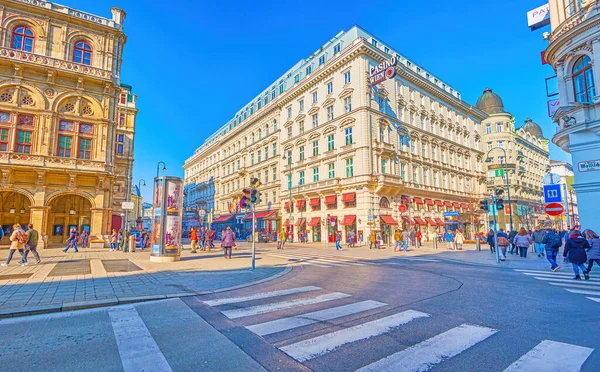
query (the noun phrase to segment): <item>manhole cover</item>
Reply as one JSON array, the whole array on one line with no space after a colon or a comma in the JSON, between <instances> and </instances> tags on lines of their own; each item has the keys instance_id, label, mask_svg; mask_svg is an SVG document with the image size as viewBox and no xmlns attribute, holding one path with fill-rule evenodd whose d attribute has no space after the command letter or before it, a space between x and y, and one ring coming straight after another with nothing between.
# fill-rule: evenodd
<instances>
[{"instance_id":1,"label":"manhole cover","mask_svg":"<svg viewBox=\"0 0 600 372\"><path fill-rule=\"evenodd\" d=\"M34 274L32 273L27 273L23 274L18 274L4 275L0 275L0 280L22 279L26 279L32 276Z\"/></svg>"},{"instance_id":2,"label":"manhole cover","mask_svg":"<svg viewBox=\"0 0 600 372\"><path fill-rule=\"evenodd\" d=\"M56 265L48 275L48 277L58 276L81 275L86 275L91 274L91 269L89 259L83 259L81 260L72 260L62 261L56 264Z\"/></svg>"},{"instance_id":3,"label":"manhole cover","mask_svg":"<svg viewBox=\"0 0 600 372\"><path fill-rule=\"evenodd\" d=\"M127 259L119 259L115 260L102 260L102 264L104 265L106 272L127 272L138 271L142 270L142 269Z\"/></svg>"}]
</instances>

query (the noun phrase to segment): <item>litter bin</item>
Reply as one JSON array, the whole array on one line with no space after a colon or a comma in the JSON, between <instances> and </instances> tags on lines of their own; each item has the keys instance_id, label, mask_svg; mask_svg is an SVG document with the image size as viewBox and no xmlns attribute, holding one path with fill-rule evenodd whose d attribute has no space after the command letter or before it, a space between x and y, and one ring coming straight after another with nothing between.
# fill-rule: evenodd
<instances>
[{"instance_id":1,"label":"litter bin","mask_svg":"<svg viewBox=\"0 0 600 372\"><path fill-rule=\"evenodd\" d=\"M128 245L128 252L135 252L136 244L136 238L134 234L133 234L129 236Z\"/></svg>"}]
</instances>

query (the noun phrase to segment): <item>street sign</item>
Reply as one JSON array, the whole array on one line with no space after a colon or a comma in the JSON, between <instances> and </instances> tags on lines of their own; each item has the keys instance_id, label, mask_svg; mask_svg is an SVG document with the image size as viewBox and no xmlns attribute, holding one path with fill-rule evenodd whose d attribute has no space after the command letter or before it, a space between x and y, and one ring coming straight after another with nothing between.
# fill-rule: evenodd
<instances>
[{"instance_id":1,"label":"street sign","mask_svg":"<svg viewBox=\"0 0 600 372\"><path fill-rule=\"evenodd\" d=\"M544 185L550 185L559 184L559 183L561 179L559 175L554 173L548 173L543 177L543 181Z\"/></svg>"},{"instance_id":2,"label":"street sign","mask_svg":"<svg viewBox=\"0 0 600 372\"><path fill-rule=\"evenodd\" d=\"M398 208L399 212L403 213L406 212L407 208L406 205L401 204Z\"/></svg>"},{"instance_id":3,"label":"street sign","mask_svg":"<svg viewBox=\"0 0 600 372\"><path fill-rule=\"evenodd\" d=\"M495 172L495 177L504 177L504 169L496 169Z\"/></svg>"},{"instance_id":4,"label":"street sign","mask_svg":"<svg viewBox=\"0 0 600 372\"><path fill-rule=\"evenodd\" d=\"M558 203L562 202L562 190L561 185L557 184L553 184L555 185L545 185L543 189L544 191L544 202L547 203L553 203L558 202Z\"/></svg>"},{"instance_id":5,"label":"street sign","mask_svg":"<svg viewBox=\"0 0 600 372\"><path fill-rule=\"evenodd\" d=\"M514 164L492 164L487 166L489 170L500 169L516 169L516 165Z\"/></svg>"},{"instance_id":6,"label":"street sign","mask_svg":"<svg viewBox=\"0 0 600 372\"><path fill-rule=\"evenodd\" d=\"M125 210L133 210L134 208L134 202L122 202L122 209Z\"/></svg>"},{"instance_id":7,"label":"street sign","mask_svg":"<svg viewBox=\"0 0 600 372\"><path fill-rule=\"evenodd\" d=\"M511 214L511 206L507 205L506 205L504 209L505 210L505 214Z\"/></svg>"},{"instance_id":8,"label":"street sign","mask_svg":"<svg viewBox=\"0 0 600 372\"><path fill-rule=\"evenodd\" d=\"M206 215L206 211L204 209L200 209L199 211L198 209L198 213L199 217L204 217Z\"/></svg>"},{"instance_id":9,"label":"street sign","mask_svg":"<svg viewBox=\"0 0 600 372\"><path fill-rule=\"evenodd\" d=\"M562 204L556 203L548 203L544 208L544 212L550 216L558 216L564 213L565 210Z\"/></svg>"},{"instance_id":10,"label":"street sign","mask_svg":"<svg viewBox=\"0 0 600 372\"><path fill-rule=\"evenodd\" d=\"M459 212L453 211L451 212L445 212L442 214L446 217L450 217L457 216L459 215Z\"/></svg>"}]
</instances>

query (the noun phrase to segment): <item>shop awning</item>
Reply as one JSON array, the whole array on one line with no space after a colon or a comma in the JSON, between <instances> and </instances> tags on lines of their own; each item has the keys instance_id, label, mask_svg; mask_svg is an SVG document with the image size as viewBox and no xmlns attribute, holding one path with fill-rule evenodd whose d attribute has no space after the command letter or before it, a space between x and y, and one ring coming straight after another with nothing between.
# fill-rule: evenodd
<instances>
[{"instance_id":1,"label":"shop awning","mask_svg":"<svg viewBox=\"0 0 600 372\"><path fill-rule=\"evenodd\" d=\"M314 217L309 221L308 226L315 227L319 225L320 223L320 217Z\"/></svg>"},{"instance_id":2,"label":"shop awning","mask_svg":"<svg viewBox=\"0 0 600 372\"><path fill-rule=\"evenodd\" d=\"M427 224L424 220L418 217L414 217L415 222L420 225L422 226L426 226Z\"/></svg>"},{"instance_id":3,"label":"shop awning","mask_svg":"<svg viewBox=\"0 0 600 372\"><path fill-rule=\"evenodd\" d=\"M306 200L302 199L301 200L297 200L296 205L297 208L305 208L306 204Z\"/></svg>"},{"instance_id":4,"label":"shop awning","mask_svg":"<svg viewBox=\"0 0 600 372\"><path fill-rule=\"evenodd\" d=\"M325 204L327 205L331 205L335 204L337 200L337 196L336 195L332 195L330 196L326 196L325 199Z\"/></svg>"},{"instance_id":5,"label":"shop awning","mask_svg":"<svg viewBox=\"0 0 600 372\"><path fill-rule=\"evenodd\" d=\"M297 226L301 226L305 224L306 223L306 219L304 218L298 218L295 224Z\"/></svg>"},{"instance_id":6,"label":"shop awning","mask_svg":"<svg viewBox=\"0 0 600 372\"><path fill-rule=\"evenodd\" d=\"M452 205L452 203L448 201L444 201L444 205L447 207L451 207Z\"/></svg>"},{"instance_id":7,"label":"shop awning","mask_svg":"<svg viewBox=\"0 0 600 372\"><path fill-rule=\"evenodd\" d=\"M411 203L411 199L410 197L406 195L402 195L401 198L402 202L406 204L410 204Z\"/></svg>"},{"instance_id":8,"label":"shop awning","mask_svg":"<svg viewBox=\"0 0 600 372\"><path fill-rule=\"evenodd\" d=\"M468 209L468 205L465 203L461 203L461 208L465 210Z\"/></svg>"},{"instance_id":9,"label":"shop awning","mask_svg":"<svg viewBox=\"0 0 600 372\"><path fill-rule=\"evenodd\" d=\"M438 226L445 226L445 224L443 220L439 218L435 218L436 223L437 221Z\"/></svg>"},{"instance_id":10,"label":"shop awning","mask_svg":"<svg viewBox=\"0 0 600 372\"><path fill-rule=\"evenodd\" d=\"M320 206L320 198L312 198L314 199L310 199L309 205L312 207L316 207Z\"/></svg>"},{"instance_id":11,"label":"shop awning","mask_svg":"<svg viewBox=\"0 0 600 372\"><path fill-rule=\"evenodd\" d=\"M347 203L354 202L356 199L356 193L344 193L346 194L342 194L342 201L343 203Z\"/></svg>"},{"instance_id":12,"label":"shop awning","mask_svg":"<svg viewBox=\"0 0 600 372\"><path fill-rule=\"evenodd\" d=\"M414 200L415 203L421 205L423 204L423 200L421 198L417 197L415 197Z\"/></svg>"},{"instance_id":13,"label":"shop awning","mask_svg":"<svg viewBox=\"0 0 600 372\"><path fill-rule=\"evenodd\" d=\"M289 210L290 208L290 204L289 202L285 202L284 207L285 210Z\"/></svg>"},{"instance_id":14,"label":"shop awning","mask_svg":"<svg viewBox=\"0 0 600 372\"><path fill-rule=\"evenodd\" d=\"M284 223L283 224L284 227L290 227L290 223L289 219L286 219Z\"/></svg>"},{"instance_id":15,"label":"shop awning","mask_svg":"<svg viewBox=\"0 0 600 372\"><path fill-rule=\"evenodd\" d=\"M398 223L392 216L388 215L380 215L381 222L387 225L398 225Z\"/></svg>"},{"instance_id":16,"label":"shop awning","mask_svg":"<svg viewBox=\"0 0 600 372\"><path fill-rule=\"evenodd\" d=\"M217 218L212 222L215 223L223 223L228 221L234 217L233 215L225 215Z\"/></svg>"},{"instance_id":17,"label":"shop awning","mask_svg":"<svg viewBox=\"0 0 600 372\"><path fill-rule=\"evenodd\" d=\"M437 224L432 218L426 217L425 219L430 226L437 226Z\"/></svg>"},{"instance_id":18,"label":"shop awning","mask_svg":"<svg viewBox=\"0 0 600 372\"><path fill-rule=\"evenodd\" d=\"M456 202L454 202L453 205L455 208L460 208L460 203Z\"/></svg>"},{"instance_id":19,"label":"shop awning","mask_svg":"<svg viewBox=\"0 0 600 372\"><path fill-rule=\"evenodd\" d=\"M329 221L327 221L328 223L332 221L335 222L337 221L337 217L335 216L329 216Z\"/></svg>"},{"instance_id":20,"label":"shop awning","mask_svg":"<svg viewBox=\"0 0 600 372\"><path fill-rule=\"evenodd\" d=\"M434 204L440 207L443 206L443 202L440 200L435 200L434 202L436 203Z\"/></svg>"},{"instance_id":21,"label":"shop awning","mask_svg":"<svg viewBox=\"0 0 600 372\"><path fill-rule=\"evenodd\" d=\"M354 223L356 219L356 215L346 215L343 220L342 225L347 226L352 226Z\"/></svg>"},{"instance_id":22,"label":"shop awning","mask_svg":"<svg viewBox=\"0 0 600 372\"><path fill-rule=\"evenodd\" d=\"M475 210L475 205L471 204L470 203L469 208L472 212L473 211Z\"/></svg>"},{"instance_id":23,"label":"shop awning","mask_svg":"<svg viewBox=\"0 0 600 372\"><path fill-rule=\"evenodd\" d=\"M412 221L410 217L406 216L402 216L402 219L407 223L410 225L415 225L414 221Z\"/></svg>"},{"instance_id":24,"label":"shop awning","mask_svg":"<svg viewBox=\"0 0 600 372\"><path fill-rule=\"evenodd\" d=\"M424 200L426 205L431 206L435 205L434 204L433 200L431 199L426 199Z\"/></svg>"},{"instance_id":25,"label":"shop awning","mask_svg":"<svg viewBox=\"0 0 600 372\"><path fill-rule=\"evenodd\" d=\"M277 212L276 210L272 210L270 211L260 211L255 213L256 219L269 219L273 218L277 216ZM250 212L244 219L244 221L248 221L252 220L252 215Z\"/></svg>"}]
</instances>

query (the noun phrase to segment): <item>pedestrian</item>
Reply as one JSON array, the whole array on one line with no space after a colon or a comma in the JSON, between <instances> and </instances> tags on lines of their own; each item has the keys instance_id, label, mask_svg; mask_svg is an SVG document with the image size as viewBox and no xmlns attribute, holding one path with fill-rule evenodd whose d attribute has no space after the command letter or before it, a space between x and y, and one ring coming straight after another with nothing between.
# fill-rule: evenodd
<instances>
[{"instance_id":1,"label":"pedestrian","mask_svg":"<svg viewBox=\"0 0 600 372\"><path fill-rule=\"evenodd\" d=\"M510 252L512 256L513 252L514 252L517 254L519 254L519 252L514 243L513 243L515 238L517 235L517 231L513 230L512 231L508 231L508 237L510 248ZM500 230L502 231L503 229L501 228Z\"/></svg>"},{"instance_id":2,"label":"pedestrian","mask_svg":"<svg viewBox=\"0 0 600 372\"><path fill-rule=\"evenodd\" d=\"M363 239L363 234L361 231L358 236L358 239L359 247L362 247Z\"/></svg>"},{"instance_id":3,"label":"pedestrian","mask_svg":"<svg viewBox=\"0 0 600 372\"><path fill-rule=\"evenodd\" d=\"M308 242L308 232L305 230L303 234L304 234L304 243L307 244Z\"/></svg>"},{"instance_id":4,"label":"pedestrian","mask_svg":"<svg viewBox=\"0 0 600 372\"><path fill-rule=\"evenodd\" d=\"M574 280L581 280L579 270L581 269L584 275L585 280L589 280L589 275L588 271L583 264L587 261L586 249L590 248L588 241L583 236L580 231L574 229L571 233L570 237L567 239L563 253L563 257L568 259L572 264L573 270L575 275Z\"/></svg>"},{"instance_id":5,"label":"pedestrian","mask_svg":"<svg viewBox=\"0 0 600 372\"><path fill-rule=\"evenodd\" d=\"M404 230L401 235L402 235L403 245L404 251L407 252L410 238L410 233L406 230Z\"/></svg>"},{"instance_id":6,"label":"pedestrian","mask_svg":"<svg viewBox=\"0 0 600 372\"><path fill-rule=\"evenodd\" d=\"M454 250L453 245L453 238L454 238L452 233L450 230L446 230L444 237L445 240L447 244L447 249L452 250Z\"/></svg>"},{"instance_id":7,"label":"pedestrian","mask_svg":"<svg viewBox=\"0 0 600 372\"><path fill-rule=\"evenodd\" d=\"M205 250L205 242L206 232L204 227L202 226L200 229L198 238L200 246L200 250L203 251Z\"/></svg>"},{"instance_id":8,"label":"pedestrian","mask_svg":"<svg viewBox=\"0 0 600 372\"><path fill-rule=\"evenodd\" d=\"M143 230L142 233L142 237L141 242L142 240L142 245L141 247L142 251L148 246L149 234L147 231Z\"/></svg>"},{"instance_id":9,"label":"pedestrian","mask_svg":"<svg viewBox=\"0 0 600 372\"><path fill-rule=\"evenodd\" d=\"M13 230L9 238L10 242L10 247L6 262L1 264L0 266L8 266L14 254L14 252L18 250L22 258L21 262L21 266L27 266L28 264L27 259L24 252L25 244L27 241L27 236L19 224L13 224Z\"/></svg>"},{"instance_id":10,"label":"pedestrian","mask_svg":"<svg viewBox=\"0 0 600 372\"><path fill-rule=\"evenodd\" d=\"M191 252L192 253L197 253L197 249L198 237L197 231L195 227L192 227L190 232Z\"/></svg>"},{"instance_id":11,"label":"pedestrian","mask_svg":"<svg viewBox=\"0 0 600 372\"><path fill-rule=\"evenodd\" d=\"M41 261L38 251L37 253L37 248L39 237L38 231L34 229L33 224L29 224L26 233L27 237L27 241L24 247L24 254L26 261L28 254L30 250L37 264L41 263Z\"/></svg>"},{"instance_id":12,"label":"pedestrian","mask_svg":"<svg viewBox=\"0 0 600 372\"><path fill-rule=\"evenodd\" d=\"M339 231L337 231L335 238L335 244L336 250L342 250L341 243L341 237L342 239L341 232Z\"/></svg>"},{"instance_id":13,"label":"pedestrian","mask_svg":"<svg viewBox=\"0 0 600 372\"><path fill-rule=\"evenodd\" d=\"M209 226L206 230L205 237L205 248L209 253L211 249L211 243L212 231Z\"/></svg>"},{"instance_id":14,"label":"pedestrian","mask_svg":"<svg viewBox=\"0 0 600 372\"><path fill-rule=\"evenodd\" d=\"M348 248L353 247L354 242L355 234L353 230L351 230L348 234L347 238L348 242L347 241L348 247Z\"/></svg>"},{"instance_id":15,"label":"pedestrian","mask_svg":"<svg viewBox=\"0 0 600 372\"><path fill-rule=\"evenodd\" d=\"M289 240L291 244L293 241L293 233L291 229L290 229L288 233L287 240L288 242Z\"/></svg>"},{"instance_id":16,"label":"pedestrian","mask_svg":"<svg viewBox=\"0 0 600 372\"><path fill-rule=\"evenodd\" d=\"M520 257L525 258L527 257L527 252L529 248L533 243L533 239L525 228L521 228L518 233L512 241L513 245L517 247L519 251Z\"/></svg>"},{"instance_id":17,"label":"pedestrian","mask_svg":"<svg viewBox=\"0 0 600 372\"><path fill-rule=\"evenodd\" d=\"M287 240L287 234L285 230L283 229L282 229L279 235L279 238L281 242L281 245L279 249L284 249L284 246Z\"/></svg>"},{"instance_id":18,"label":"pedestrian","mask_svg":"<svg viewBox=\"0 0 600 372\"><path fill-rule=\"evenodd\" d=\"M235 247L236 245L235 233L233 232L229 226L227 226L227 227L224 231L221 238L221 246L223 247L224 251L224 257L227 259L231 259L232 251L232 247Z\"/></svg>"},{"instance_id":19,"label":"pedestrian","mask_svg":"<svg viewBox=\"0 0 600 372\"><path fill-rule=\"evenodd\" d=\"M551 263L551 270L554 272L560 269L560 265L557 264L556 260L559 250L562 245L562 240L561 238L554 229L548 228L542 242L545 246L546 256L547 260Z\"/></svg>"},{"instance_id":20,"label":"pedestrian","mask_svg":"<svg viewBox=\"0 0 600 372\"><path fill-rule=\"evenodd\" d=\"M541 230L540 226L535 226L535 230L532 234L532 238L534 243L535 251L537 253L538 257L540 257L544 256L544 252L545 246L543 242L543 239L546 233L546 231L545 230Z\"/></svg>"},{"instance_id":21,"label":"pedestrian","mask_svg":"<svg viewBox=\"0 0 600 372\"><path fill-rule=\"evenodd\" d=\"M497 232L497 239L498 253L501 261L504 261L506 259L506 255L508 247L510 246L510 242L509 235L505 232L503 228L500 228L499 232Z\"/></svg>"},{"instance_id":22,"label":"pedestrian","mask_svg":"<svg viewBox=\"0 0 600 372\"><path fill-rule=\"evenodd\" d=\"M486 241L489 245L491 253L495 253L495 247L494 232L491 228L488 232Z\"/></svg>"},{"instance_id":23,"label":"pedestrian","mask_svg":"<svg viewBox=\"0 0 600 372\"><path fill-rule=\"evenodd\" d=\"M123 250L124 241L123 236L123 231L121 230L119 230L117 236L117 250Z\"/></svg>"},{"instance_id":24,"label":"pedestrian","mask_svg":"<svg viewBox=\"0 0 600 372\"><path fill-rule=\"evenodd\" d=\"M416 235L417 242L419 247L423 246L422 245L422 232L419 230L417 230Z\"/></svg>"},{"instance_id":25,"label":"pedestrian","mask_svg":"<svg viewBox=\"0 0 600 372\"><path fill-rule=\"evenodd\" d=\"M81 243L81 247L83 248L87 248L88 244L89 236L88 232L86 230L82 230L81 235L80 233Z\"/></svg>"},{"instance_id":26,"label":"pedestrian","mask_svg":"<svg viewBox=\"0 0 600 372\"><path fill-rule=\"evenodd\" d=\"M117 250L117 231L114 229L112 229L112 232L110 238L110 250L111 252Z\"/></svg>"},{"instance_id":27,"label":"pedestrian","mask_svg":"<svg viewBox=\"0 0 600 372\"><path fill-rule=\"evenodd\" d=\"M376 239L376 235L374 231L371 231L370 235L369 236L369 248L372 249L375 245Z\"/></svg>"},{"instance_id":28,"label":"pedestrian","mask_svg":"<svg viewBox=\"0 0 600 372\"><path fill-rule=\"evenodd\" d=\"M78 236L77 229L73 227L70 231L69 237L67 240L67 247L62 251L65 253L67 252L69 248L73 247L76 254L78 251L77 244Z\"/></svg>"},{"instance_id":29,"label":"pedestrian","mask_svg":"<svg viewBox=\"0 0 600 372\"><path fill-rule=\"evenodd\" d=\"M416 233L414 229L411 229L410 234L410 239L412 247L416 247Z\"/></svg>"},{"instance_id":30,"label":"pedestrian","mask_svg":"<svg viewBox=\"0 0 600 372\"><path fill-rule=\"evenodd\" d=\"M397 229L394 234L395 245L394 248L394 252L396 252L401 249L401 246L402 236L399 230Z\"/></svg>"},{"instance_id":31,"label":"pedestrian","mask_svg":"<svg viewBox=\"0 0 600 372\"><path fill-rule=\"evenodd\" d=\"M589 250L587 252L587 257L588 261L587 272L589 273L592 269L594 262L600 267L600 239L596 233L589 229L585 231L585 235L587 239L590 246Z\"/></svg>"},{"instance_id":32,"label":"pedestrian","mask_svg":"<svg viewBox=\"0 0 600 372\"><path fill-rule=\"evenodd\" d=\"M214 242L216 239L216 230L212 230L211 233L210 244L210 248L214 248Z\"/></svg>"},{"instance_id":33,"label":"pedestrian","mask_svg":"<svg viewBox=\"0 0 600 372\"><path fill-rule=\"evenodd\" d=\"M456 245L456 249L458 250L462 250L462 246L464 242L464 236L460 230L456 230L456 234L454 238Z\"/></svg>"}]
</instances>

